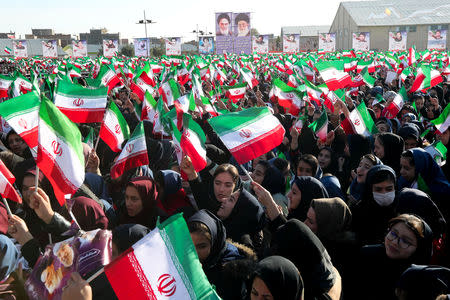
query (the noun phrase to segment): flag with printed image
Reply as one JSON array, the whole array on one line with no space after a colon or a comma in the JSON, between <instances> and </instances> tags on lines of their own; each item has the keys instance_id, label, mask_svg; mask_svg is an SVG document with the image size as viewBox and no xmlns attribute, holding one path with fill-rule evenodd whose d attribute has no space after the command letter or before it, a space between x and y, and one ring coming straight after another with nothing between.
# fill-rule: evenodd
<instances>
[{"instance_id":1,"label":"flag with printed image","mask_svg":"<svg viewBox=\"0 0 450 300\"><path fill-rule=\"evenodd\" d=\"M110 177L114 179L120 176L126 171L137 167L149 164L149 160L148 156L143 123L142 120L136 127L133 133L129 139L111 168Z\"/></svg>"},{"instance_id":2,"label":"flag with printed image","mask_svg":"<svg viewBox=\"0 0 450 300\"><path fill-rule=\"evenodd\" d=\"M65 195L73 195L83 183L85 175L85 164L83 152L81 134L77 126L71 121L47 98L43 97L41 103L39 114L39 137L37 157L36 161L37 165L50 182L53 187L58 202L62 205L65 203Z\"/></svg>"},{"instance_id":3,"label":"flag with printed image","mask_svg":"<svg viewBox=\"0 0 450 300\"><path fill-rule=\"evenodd\" d=\"M110 147L112 151L116 152L120 152L122 149L122 143L129 138L130 133L128 125L125 119L116 104L111 100L110 104L105 113L104 119L101 125L99 135L102 140Z\"/></svg>"},{"instance_id":4,"label":"flag with printed image","mask_svg":"<svg viewBox=\"0 0 450 300\"><path fill-rule=\"evenodd\" d=\"M18 203L22 203L22 199L21 198L18 194L13 185L15 181L15 177L14 176L5 165L1 159L0 160L0 194L3 198L8 199L14 201Z\"/></svg>"},{"instance_id":5,"label":"flag with printed image","mask_svg":"<svg viewBox=\"0 0 450 300\"><path fill-rule=\"evenodd\" d=\"M55 106L73 122L78 123L95 123L102 122L106 107L107 101L107 95L108 91L107 87L93 88L86 88L80 85L69 82L65 80L60 80L57 85L54 97Z\"/></svg>"},{"instance_id":6,"label":"flag with printed image","mask_svg":"<svg viewBox=\"0 0 450 300\"><path fill-rule=\"evenodd\" d=\"M207 120L240 165L245 163L271 150L280 145L284 137L285 131L277 118L271 113L267 107L255 107L236 112L232 112Z\"/></svg>"}]
</instances>

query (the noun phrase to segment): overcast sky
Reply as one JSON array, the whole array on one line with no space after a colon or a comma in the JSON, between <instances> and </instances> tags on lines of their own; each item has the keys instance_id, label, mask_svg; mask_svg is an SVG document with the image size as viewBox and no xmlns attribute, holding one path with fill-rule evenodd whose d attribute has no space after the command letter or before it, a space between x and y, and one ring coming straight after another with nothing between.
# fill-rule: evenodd
<instances>
[{"instance_id":1,"label":"overcast sky","mask_svg":"<svg viewBox=\"0 0 450 300\"><path fill-rule=\"evenodd\" d=\"M31 28L53 28L56 33L77 34L88 31L92 28L106 27L112 33L121 32L121 38L145 37L144 25L137 25L138 20L143 19L143 13L145 9L147 18L158 23L148 25L148 35L159 37L181 36L184 41L195 39L195 34L191 32L196 29L197 23L200 30L214 32L214 12L252 12L252 27L256 28L261 34L280 34L281 26L324 25L331 25L341 1L335 0L304 1L278 0L265 2L249 0L245 1L239 0L216 1L206 0L167 0L163 1L147 0L79 0L75 1L35 0L17 0L11 1L1 0L2 8L2 15L0 19L0 32L7 32L12 31L23 36L27 33L31 33Z\"/></svg>"}]
</instances>

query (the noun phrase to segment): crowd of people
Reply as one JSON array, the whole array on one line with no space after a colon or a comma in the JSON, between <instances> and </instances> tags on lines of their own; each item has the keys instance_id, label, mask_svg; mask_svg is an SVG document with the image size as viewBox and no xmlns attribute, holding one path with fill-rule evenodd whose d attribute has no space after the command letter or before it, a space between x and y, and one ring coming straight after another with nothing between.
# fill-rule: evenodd
<instances>
[{"instance_id":1,"label":"crowd of people","mask_svg":"<svg viewBox=\"0 0 450 300\"><path fill-rule=\"evenodd\" d=\"M182 212L204 272L222 299L334 299L450 299L450 258L447 221L450 216L450 162L438 161L424 149L439 140L447 149L450 145L450 128L437 133L430 121L439 117L449 102L450 92L446 81L425 91L409 94L397 116L388 118L382 114L403 85L409 92L415 76L386 82L387 67L380 64L373 75L376 80L373 87L363 83L334 104L333 110L326 106L320 107L305 94L305 104L298 115L293 115L270 97L273 76L287 83L289 74L271 67L271 79L263 70L273 62L294 58L281 55L222 57L227 84L237 78L234 64L245 65L249 58L259 83L246 91L246 95L235 103L216 93L217 112L237 111L256 106L267 106L285 129L284 141L274 149L240 166L206 120L215 117L204 109L189 112L206 134L207 167L197 173L190 157L185 154L179 162L173 141L154 132L152 122L144 121L149 164L132 169L115 179L110 177L110 169L117 155L101 140L96 148L84 143L83 148L86 164L85 182L74 196L72 212L82 230L107 229L112 231L112 258L117 257L155 228L157 221ZM26 299L24 282L47 245L67 239L62 233L70 229L72 219L65 206L60 205L47 178L40 172L36 191L36 164L30 148L14 130L1 133L0 158L16 178L16 186L23 199L22 205L8 200L13 215L8 217L6 207L0 202L0 294L2 299ZM63 293L62 299L112 299L116 297L104 274L89 282L74 272ZM143 101L125 85L112 90L107 99L116 103L132 131L140 121L136 109ZM379 133L371 135L347 134L341 125L349 114L363 101ZM326 110L329 119L326 140L320 139L308 125L320 117L322 110ZM202 78L202 92L217 91L218 81L208 76ZM8 62L2 71L31 73L23 64ZM77 124L84 137L92 126L98 134L99 124ZM181 94L189 93L193 87L189 82L179 86ZM71 79L84 86L88 85L88 75ZM314 84L324 83L319 72L315 69ZM196 104L202 108L204 104L197 99ZM295 126L303 118L302 128ZM155 88L155 100L160 96ZM145 61L136 59L136 65Z\"/></svg>"}]
</instances>

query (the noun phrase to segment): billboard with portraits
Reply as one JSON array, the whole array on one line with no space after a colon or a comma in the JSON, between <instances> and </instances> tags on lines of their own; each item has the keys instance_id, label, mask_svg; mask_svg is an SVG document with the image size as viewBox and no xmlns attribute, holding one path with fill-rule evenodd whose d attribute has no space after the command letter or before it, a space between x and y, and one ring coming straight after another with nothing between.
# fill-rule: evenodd
<instances>
[{"instance_id":1,"label":"billboard with portraits","mask_svg":"<svg viewBox=\"0 0 450 300\"><path fill-rule=\"evenodd\" d=\"M318 48L326 52L334 52L336 47L336 33L319 33L319 43Z\"/></svg>"},{"instance_id":2,"label":"billboard with portraits","mask_svg":"<svg viewBox=\"0 0 450 300\"><path fill-rule=\"evenodd\" d=\"M299 52L300 48L300 34L284 34L283 37L283 52L288 53L292 53Z\"/></svg>"},{"instance_id":3,"label":"billboard with portraits","mask_svg":"<svg viewBox=\"0 0 450 300\"><path fill-rule=\"evenodd\" d=\"M27 41L25 40L14 40L13 43L13 49L14 57L19 58L24 58L28 56L27 49Z\"/></svg>"},{"instance_id":4,"label":"billboard with portraits","mask_svg":"<svg viewBox=\"0 0 450 300\"><path fill-rule=\"evenodd\" d=\"M269 35L256 35L258 36L253 36L252 41L252 51L258 53L263 53L261 54L268 53L269 49Z\"/></svg>"},{"instance_id":5,"label":"billboard with portraits","mask_svg":"<svg viewBox=\"0 0 450 300\"><path fill-rule=\"evenodd\" d=\"M199 53L202 54L206 55L210 54L214 54L215 50L215 48L214 37L210 36L202 36L204 37L199 37Z\"/></svg>"},{"instance_id":6,"label":"billboard with portraits","mask_svg":"<svg viewBox=\"0 0 450 300\"><path fill-rule=\"evenodd\" d=\"M56 58L57 56L57 44L56 40L44 40L46 41L42 41L42 47L43 57L50 58Z\"/></svg>"},{"instance_id":7,"label":"billboard with portraits","mask_svg":"<svg viewBox=\"0 0 450 300\"><path fill-rule=\"evenodd\" d=\"M150 56L150 42L148 38L135 38L134 41L135 56L140 57Z\"/></svg>"},{"instance_id":8,"label":"billboard with portraits","mask_svg":"<svg viewBox=\"0 0 450 300\"><path fill-rule=\"evenodd\" d=\"M72 41L73 53L73 57L75 58L86 57L87 55L87 44L86 40L74 40Z\"/></svg>"},{"instance_id":9,"label":"billboard with portraits","mask_svg":"<svg viewBox=\"0 0 450 300\"><path fill-rule=\"evenodd\" d=\"M165 42L166 55L181 55L181 38L179 37L172 37L170 38L164 38Z\"/></svg>"},{"instance_id":10,"label":"billboard with portraits","mask_svg":"<svg viewBox=\"0 0 450 300\"><path fill-rule=\"evenodd\" d=\"M251 27L251 16L249 12L231 13L233 12L221 12L215 14L216 32L216 53L219 54L228 53L226 52L241 54L241 53L250 54L252 50Z\"/></svg>"},{"instance_id":11,"label":"billboard with portraits","mask_svg":"<svg viewBox=\"0 0 450 300\"><path fill-rule=\"evenodd\" d=\"M368 32L355 32L354 34L353 32L352 44L352 48L357 51L369 51L370 49L370 33Z\"/></svg>"},{"instance_id":12,"label":"billboard with portraits","mask_svg":"<svg viewBox=\"0 0 450 300\"><path fill-rule=\"evenodd\" d=\"M427 49L431 49L444 50L446 49L446 46L447 30L441 29L443 30L429 30L428 35L428 40Z\"/></svg>"},{"instance_id":13,"label":"billboard with portraits","mask_svg":"<svg viewBox=\"0 0 450 300\"><path fill-rule=\"evenodd\" d=\"M389 50L392 51L401 51L406 50L407 42L407 32L405 31L396 31L394 32L389 32Z\"/></svg>"},{"instance_id":14,"label":"billboard with portraits","mask_svg":"<svg viewBox=\"0 0 450 300\"><path fill-rule=\"evenodd\" d=\"M108 58L110 58L116 55L119 49L118 48L118 40L114 39L106 39L108 40L103 40L103 55Z\"/></svg>"}]
</instances>

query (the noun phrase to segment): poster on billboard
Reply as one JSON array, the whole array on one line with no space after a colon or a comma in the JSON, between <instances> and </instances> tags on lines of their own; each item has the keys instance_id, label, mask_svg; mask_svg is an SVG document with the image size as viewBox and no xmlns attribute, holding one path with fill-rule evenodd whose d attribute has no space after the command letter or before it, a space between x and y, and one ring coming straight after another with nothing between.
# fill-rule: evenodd
<instances>
[{"instance_id":1,"label":"poster on billboard","mask_svg":"<svg viewBox=\"0 0 450 300\"><path fill-rule=\"evenodd\" d=\"M234 41L234 53L239 54L251 54L252 48L251 30L250 13L248 12L244 12L240 13L232 13L233 26L233 30L235 38Z\"/></svg>"},{"instance_id":2,"label":"poster on billboard","mask_svg":"<svg viewBox=\"0 0 450 300\"><path fill-rule=\"evenodd\" d=\"M150 54L150 42L148 38L135 38L134 40L135 56L139 57L143 57L151 55Z\"/></svg>"},{"instance_id":3,"label":"poster on billboard","mask_svg":"<svg viewBox=\"0 0 450 300\"><path fill-rule=\"evenodd\" d=\"M73 57L75 58L86 57L87 55L87 44L86 40L74 40L72 41L73 53Z\"/></svg>"},{"instance_id":4,"label":"poster on billboard","mask_svg":"<svg viewBox=\"0 0 450 300\"><path fill-rule=\"evenodd\" d=\"M164 38L165 42L166 55L181 55L181 38L179 37L172 37L170 38Z\"/></svg>"},{"instance_id":5,"label":"poster on billboard","mask_svg":"<svg viewBox=\"0 0 450 300\"><path fill-rule=\"evenodd\" d=\"M214 54L215 48L214 41L214 37L210 36L202 36L204 37L199 37L199 53L202 54L206 55L210 54Z\"/></svg>"},{"instance_id":6,"label":"poster on billboard","mask_svg":"<svg viewBox=\"0 0 450 300\"><path fill-rule=\"evenodd\" d=\"M216 54L232 53L234 48L233 41L234 41L233 36L233 27L231 22L232 18L232 12L221 12L215 14L216 32Z\"/></svg>"},{"instance_id":7,"label":"poster on billboard","mask_svg":"<svg viewBox=\"0 0 450 300\"><path fill-rule=\"evenodd\" d=\"M447 30L429 30L428 35L428 42L427 49L431 49L444 50L446 49L446 46Z\"/></svg>"},{"instance_id":8,"label":"poster on billboard","mask_svg":"<svg viewBox=\"0 0 450 300\"><path fill-rule=\"evenodd\" d=\"M118 49L118 40L108 39L107 40L103 40L103 55L108 58L110 58L116 55L117 55Z\"/></svg>"},{"instance_id":9,"label":"poster on billboard","mask_svg":"<svg viewBox=\"0 0 450 300\"><path fill-rule=\"evenodd\" d=\"M43 57L50 58L56 58L57 56L57 45L56 40L45 40L47 41L42 41L42 47Z\"/></svg>"},{"instance_id":10,"label":"poster on billboard","mask_svg":"<svg viewBox=\"0 0 450 300\"><path fill-rule=\"evenodd\" d=\"M290 53L299 52L300 46L300 34L284 34L283 37L283 52Z\"/></svg>"},{"instance_id":11,"label":"poster on billboard","mask_svg":"<svg viewBox=\"0 0 450 300\"><path fill-rule=\"evenodd\" d=\"M17 40L13 41L13 49L14 57L19 58L24 58L28 56L27 51L27 41L25 40Z\"/></svg>"},{"instance_id":12,"label":"poster on billboard","mask_svg":"<svg viewBox=\"0 0 450 300\"><path fill-rule=\"evenodd\" d=\"M355 32L357 33L353 33L352 46L353 49L357 51L366 51L370 50L370 33L368 32Z\"/></svg>"},{"instance_id":13,"label":"poster on billboard","mask_svg":"<svg viewBox=\"0 0 450 300\"><path fill-rule=\"evenodd\" d=\"M336 33L320 33L319 36L319 44L318 49L319 49L326 52L333 52L335 51L336 43Z\"/></svg>"},{"instance_id":14,"label":"poster on billboard","mask_svg":"<svg viewBox=\"0 0 450 300\"><path fill-rule=\"evenodd\" d=\"M394 32L389 32L389 50L392 51L401 51L406 50L407 40L407 32L405 31L396 31Z\"/></svg>"},{"instance_id":15,"label":"poster on billboard","mask_svg":"<svg viewBox=\"0 0 450 300\"><path fill-rule=\"evenodd\" d=\"M269 49L269 35L259 35L257 36L253 36L252 49L253 52L259 53L261 54L268 53Z\"/></svg>"},{"instance_id":16,"label":"poster on billboard","mask_svg":"<svg viewBox=\"0 0 450 300\"><path fill-rule=\"evenodd\" d=\"M252 50L251 25L250 12L231 13L233 12L221 12L215 14L216 32L216 53L219 54L229 53L246 54L250 54Z\"/></svg>"}]
</instances>

